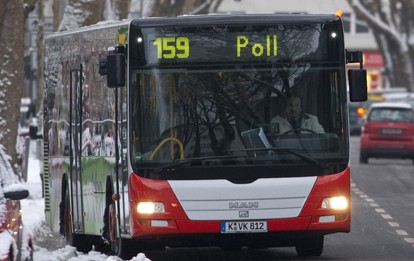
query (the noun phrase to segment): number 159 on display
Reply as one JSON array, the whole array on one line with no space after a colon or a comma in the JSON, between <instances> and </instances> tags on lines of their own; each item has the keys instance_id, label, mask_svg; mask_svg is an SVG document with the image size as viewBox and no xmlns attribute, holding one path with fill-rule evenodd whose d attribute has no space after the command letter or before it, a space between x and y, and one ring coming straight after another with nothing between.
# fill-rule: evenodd
<instances>
[{"instance_id":1,"label":"number 159 on display","mask_svg":"<svg viewBox=\"0 0 414 261\"><path fill-rule=\"evenodd\" d=\"M189 41L188 37L159 37L161 38L156 38L154 42L153 41L153 45L157 47L157 58L160 59L171 59L178 58L182 59L190 57L189 56L190 50L189 45Z\"/></svg>"}]
</instances>

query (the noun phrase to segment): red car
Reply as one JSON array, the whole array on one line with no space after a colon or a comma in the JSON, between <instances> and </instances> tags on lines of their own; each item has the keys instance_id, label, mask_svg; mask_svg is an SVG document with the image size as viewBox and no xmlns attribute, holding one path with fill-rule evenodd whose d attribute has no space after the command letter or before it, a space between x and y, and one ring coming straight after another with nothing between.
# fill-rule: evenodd
<instances>
[{"instance_id":1,"label":"red car","mask_svg":"<svg viewBox=\"0 0 414 261\"><path fill-rule=\"evenodd\" d=\"M395 158L412 159L414 164L414 114L413 105L406 103L375 103L371 105L366 122L363 127L360 142L360 163L367 164L369 158Z\"/></svg>"},{"instance_id":2,"label":"red car","mask_svg":"<svg viewBox=\"0 0 414 261\"><path fill-rule=\"evenodd\" d=\"M0 147L0 261L19 261L23 260L28 261L33 260L33 246L31 237L24 228L22 222L22 218L20 210L20 200L28 197L29 193L27 189L25 189L23 185L19 183L1 146Z\"/></svg>"}]
</instances>

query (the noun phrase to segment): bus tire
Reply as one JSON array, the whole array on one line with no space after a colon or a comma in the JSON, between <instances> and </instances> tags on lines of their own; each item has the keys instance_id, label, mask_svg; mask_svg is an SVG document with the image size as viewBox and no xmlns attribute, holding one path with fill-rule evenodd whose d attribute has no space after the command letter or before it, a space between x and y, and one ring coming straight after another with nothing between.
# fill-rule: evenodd
<instances>
[{"instance_id":1,"label":"bus tire","mask_svg":"<svg viewBox=\"0 0 414 261\"><path fill-rule=\"evenodd\" d=\"M64 217L63 224L63 231L66 241L66 243L71 245L72 241L72 226L70 206L69 191L68 186L66 186L66 189L63 206L63 214L64 212L63 219Z\"/></svg>"},{"instance_id":2,"label":"bus tire","mask_svg":"<svg viewBox=\"0 0 414 261\"><path fill-rule=\"evenodd\" d=\"M296 251L299 257L303 257L320 256L322 255L324 242L324 236L319 236L317 237L308 239L304 239L304 240L296 244Z\"/></svg>"},{"instance_id":3,"label":"bus tire","mask_svg":"<svg viewBox=\"0 0 414 261\"><path fill-rule=\"evenodd\" d=\"M118 228L116 213L115 202L110 200L107 204L105 211L106 218L104 218L104 222L106 222L105 226L107 231L104 235L105 240L107 240L109 244L112 253L123 259L128 260L133 258L135 254L134 249L132 245L132 240L127 239L119 237Z\"/></svg>"},{"instance_id":4,"label":"bus tire","mask_svg":"<svg viewBox=\"0 0 414 261\"><path fill-rule=\"evenodd\" d=\"M118 239L119 249L118 255L121 259L126 260L130 260L135 256L137 255L139 251L135 251L135 248L133 244L133 240L129 239L121 238Z\"/></svg>"},{"instance_id":5,"label":"bus tire","mask_svg":"<svg viewBox=\"0 0 414 261\"><path fill-rule=\"evenodd\" d=\"M72 221L71 214L70 197L68 184L66 182L64 196L60 206L62 209L60 210L63 215L63 220L61 220L61 232L63 229L63 235L65 236L66 244L70 245L74 247L79 251L85 253L89 252L91 250L92 246L88 241L85 235L78 234L74 234L73 231Z\"/></svg>"},{"instance_id":6,"label":"bus tire","mask_svg":"<svg viewBox=\"0 0 414 261\"><path fill-rule=\"evenodd\" d=\"M62 186L62 194L61 201L59 204L59 224L60 228L59 231L61 235L65 237L66 244L70 244L72 232L71 216L70 211L70 205L69 190L68 183L63 181Z\"/></svg>"},{"instance_id":7,"label":"bus tire","mask_svg":"<svg viewBox=\"0 0 414 261\"><path fill-rule=\"evenodd\" d=\"M121 242L119 241L119 237L117 229L117 223L116 214L115 203L112 199L111 194L112 196L112 191L108 191L106 197L106 205L104 213L104 219L103 217L104 224L102 236L104 240L109 247L110 251L115 255L119 256L122 248Z\"/></svg>"},{"instance_id":8,"label":"bus tire","mask_svg":"<svg viewBox=\"0 0 414 261\"><path fill-rule=\"evenodd\" d=\"M119 254L122 247L121 246L119 241L119 237L117 231L117 222L115 210L115 202L112 201L112 202L107 205L108 210L104 212L106 212L108 216L107 218L108 224L108 233L109 241L111 248L112 251L117 255Z\"/></svg>"}]
</instances>

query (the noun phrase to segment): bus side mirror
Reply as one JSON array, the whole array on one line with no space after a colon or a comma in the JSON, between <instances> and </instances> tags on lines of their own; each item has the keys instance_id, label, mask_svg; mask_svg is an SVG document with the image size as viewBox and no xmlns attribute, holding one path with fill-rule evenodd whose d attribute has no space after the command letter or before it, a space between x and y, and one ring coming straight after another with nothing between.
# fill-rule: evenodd
<instances>
[{"instance_id":1,"label":"bus side mirror","mask_svg":"<svg viewBox=\"0 0 414 261\"><path fill-rule=\"evenodd\" d=\"M367 85L366 74L366 70L362 69L349 69L348 72L349 87L350 101L353 102L357 102L366 101L367 99Z\"/></svg>"},{"instance_id":2,"label":"bus side mirror","mask_svg":"<svg viewBox=\"0 0 414 261\"><path fill-rule=\"evenodd\" d=\"M107 75L107 86L111 88L120 87L121 87L125 86L125 55L121 53L116 53L114 54L110 54L105 58L100 60L99 65L99 74L102 75Z\"/></svg>"}]
</instances>

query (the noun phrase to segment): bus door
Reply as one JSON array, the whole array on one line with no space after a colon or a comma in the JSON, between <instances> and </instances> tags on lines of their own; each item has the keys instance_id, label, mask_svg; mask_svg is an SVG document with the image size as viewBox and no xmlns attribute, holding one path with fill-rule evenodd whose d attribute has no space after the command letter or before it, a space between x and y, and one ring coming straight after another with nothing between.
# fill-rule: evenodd
<instances>
[{"instance_id":1,"label":"bus door","mask_svg":"<svg viewBox=\"0 0 414 261\"><path fill-rule=\"evenodd\" d=\"M130 230L129 214L128 187L128 169L127 158L128 156L126 151L127 145L127 129L127 89L126 87L115 90L119 93L116 95L117 99L117 124L116 126L118 139L116 140L121 144L117 144L118 156L117 162L120 163L117 167L119 189L118 187L118 194L122 196L118 206L120 218L120 232L127 234Z\"/></svg>"},{"instance_id":2,"label":"bus door","mask_svg":"<svg viewBox=\"0 0 414 261\"><path fill-rule=\"evenodd\" d=\"M70 160L71 164L70 169L70 180L72 216L73 231L76 233L83 233L83 216L82 193L82 179L81 175L82 170L81 166L82 146L82 105L82 91L83 86L82 71L82 64L80 67L75 69L70 70L70 130L69 134L71 142L70 145Z\"/></svg>"}]
</instances>

